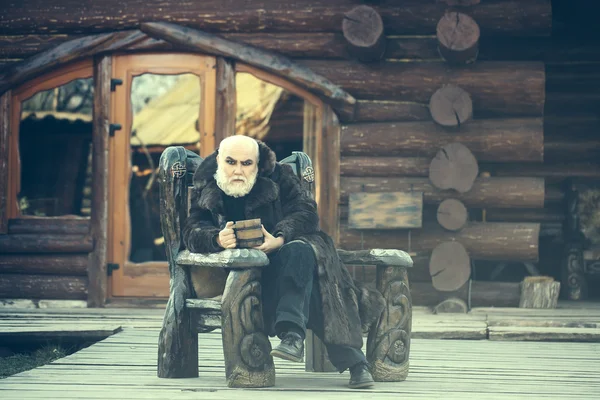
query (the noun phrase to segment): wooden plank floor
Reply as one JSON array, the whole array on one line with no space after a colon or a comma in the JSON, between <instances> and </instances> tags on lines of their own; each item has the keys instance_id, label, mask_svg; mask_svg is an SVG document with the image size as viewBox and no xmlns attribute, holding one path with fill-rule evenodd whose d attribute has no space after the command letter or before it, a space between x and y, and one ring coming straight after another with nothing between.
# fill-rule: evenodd
<instances>
[{"instance_id":1,"label":"wooden plank floor","mask_svg":"<svg viewBox=\"0 0 600 400\"><path fill-rule=\"evenodd\" d=\"M0 332L38 329L49 333L52 329L63 332L72 327L80 332L113 331L117 333L83 350L43 367L0 380L0 399L210 399L338 399L536 399L600 399L600 342L597 337L600 321L600 307L547 310L495 309L475 309L468 315L433 315L424 309L415 309L413 326L414 330L410 356L411 366L408 380L397 383L377 383L373 389L355 391L345 388L350 374L304 372L303 365L275 359L277 375L275 388L244 390L226 388L220 331L200 335L200 379L160 379L156 377L157 340L162 318L161 310L117 309L91 310L0 310ZM511 337L494 335L496 327L522 332ZM444 338L464 338L481 340L444 340ZM573 336L572 329L580 330Z\"/></svg>"}]
</instances>

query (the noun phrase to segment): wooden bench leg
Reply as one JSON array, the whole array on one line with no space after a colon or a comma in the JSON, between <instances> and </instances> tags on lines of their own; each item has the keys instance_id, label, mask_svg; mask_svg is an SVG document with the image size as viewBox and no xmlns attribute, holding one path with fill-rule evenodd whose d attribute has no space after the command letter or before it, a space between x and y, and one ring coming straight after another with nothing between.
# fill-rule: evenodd
<instances>
[{"instance_id":1,"label":"wooden bench leg","mask_svg":"<svg viewBox=\"0 0 600 400\"><path fill-rule=\"evenodd\" d=\"M377 287L386 299L387 304L377 324L371 327L367 342L367 358L372 367L372 374L375 381L384 382L395 382L405 380L408 374L409 366L410 339L412 323L412 306L407 273L405 268L396 267L377 266Z\"/></svg>"},{"instance_id":2,"label":"wooden bench leg","mask_svg":"<svg viewBox=\"0 0 600 400\"><path fill-rule=\"evenodd\" d=\"M158 377L163 378L187 378L198 377L198 335L191 325L190 317L190 313L184 306L176 312L173 297L170 297L165 311L165 315L163 321L163 326L160 332L158 347Z\"/></svg>"},{"instance_id":3,"label":"wooden bench leg","mask_svg":"<svg viewBox=\"0 0 600 400\"><path fill-rule=\"evenodd\" d=\"M258 267L248 269L232 270L228 277L222 301L222 334L227 383L229 387L268 387L275 385L275 373L270 342L264 331L261 297L261 271Z\"/></svg>"}]
</instances>

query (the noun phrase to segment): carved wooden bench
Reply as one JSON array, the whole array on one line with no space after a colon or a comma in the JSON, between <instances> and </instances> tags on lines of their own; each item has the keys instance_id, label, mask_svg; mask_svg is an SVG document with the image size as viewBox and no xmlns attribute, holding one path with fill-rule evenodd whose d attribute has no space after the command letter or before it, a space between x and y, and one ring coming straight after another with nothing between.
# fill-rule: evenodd
<instances>
[{"instance_id":1,"label":"carved wooden bench","mask_svg":"<svg viewBox=\"0 0 600 400\"><path fill-rule=\"evenodd\" d=\"M183 248L181 232L188 210L188 191L194 172L202 160L199 156L177 145L166 149L161 156L159 171L161 221L170 272L170 294L159 338L158 361L158 376L162 378L185 378L198 376L198 334L221 328L227 382L229 387L266 387L275 385L275 375L270 342L264 331L261 300L261 268L268 264L268 257L260 251L251 249L232 249L210 254L191 253ZM337 251L345 265L377 265L377 287L386 299L387 304L378 322L370 328L367 341L367 358L371 365L375 381L403 381L408 374L411 326L411 299L406 268L412 266L412 259L405 251L373 249L357 251ZM191 268L225 269L229 271L221 298L196 298L190 275ZM301 178L312 172L310 158L304 153L296 152L281 162L289 163L302 181L305 189L312 193L311 180ZM306 360L312 360L312 347L307 346Z\"/></svg>"}]
</instances>

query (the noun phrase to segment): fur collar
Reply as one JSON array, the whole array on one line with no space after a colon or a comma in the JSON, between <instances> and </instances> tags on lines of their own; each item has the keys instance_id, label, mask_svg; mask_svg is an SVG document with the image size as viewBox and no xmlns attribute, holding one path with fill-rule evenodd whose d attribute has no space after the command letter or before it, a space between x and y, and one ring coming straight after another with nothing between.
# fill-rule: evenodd
<instances>
[{"instance_id":1,"label":"fur collar","mask_svg":"<svg viewBox=\"0 0 600 400\"><path fill-rule=\"evenodd\" d=\"M258 174L256 182L249 194L246 197L246 214L249 215L256 209L263 205L271 202L278 198L279 194L279 189L273 180L269 178L275 170L277 165L275 153L265 144L258 140L260 157L258 167ZM198 201L199 206L214 213L222 215L224 211L222 196L222 192L214 179L214 175L217 169L217 163L216 158L218 153L218 149L202 162L194 174L193 182L195 190L201 190L201 195Z\"/></svg>"}]
</instances>

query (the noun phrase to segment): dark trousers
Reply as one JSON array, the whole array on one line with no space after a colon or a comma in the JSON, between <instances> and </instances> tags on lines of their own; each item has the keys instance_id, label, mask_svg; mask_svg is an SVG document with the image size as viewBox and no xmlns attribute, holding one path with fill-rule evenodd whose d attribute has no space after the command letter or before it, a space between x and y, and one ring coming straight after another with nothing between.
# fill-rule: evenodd
<instances>
[{"instance_id":1,"label":"dark trousers","mask_svg":"<svg viewBox=\"0 0 600 400\"><path fill-rule=\"evenodd\" d=\"M299 241L293 241L284 245L276 252L269 255L270 263L262 272L263 313L267 331L271 336L276 335L280 336L289 330L300 330L305 338L306 329L311 329L322 341L324 336L324 316L317 272L317 262L313 249L309 244ZM360 362L366 362L366 358L361 349L339 345L325 344L331 362L340 373Z\"/></svg>"}]
</instances>

